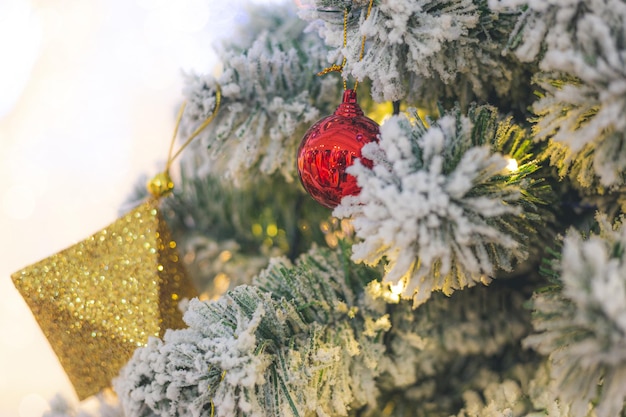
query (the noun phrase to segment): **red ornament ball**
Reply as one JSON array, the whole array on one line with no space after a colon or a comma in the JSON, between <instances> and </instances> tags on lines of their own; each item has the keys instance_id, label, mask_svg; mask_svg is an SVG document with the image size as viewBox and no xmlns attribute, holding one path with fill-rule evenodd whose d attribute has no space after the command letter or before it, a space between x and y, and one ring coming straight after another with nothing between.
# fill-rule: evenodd
<instances>
[{"instance_id":1,"label":"red ornament ball","mask_svg":"<svg viewBox=\"0 0 626 417\"><path fill-rule=\"evenodd\" d=\"M355 177L346 172L346 168L353 164L355 158L361 158L363 165L372 168L372 161L361 157L361 148L366 144L378 140L379 126L376 122L365 116L357 103L357 96L355 90L345 90L342 102L333 114L322 119L315 123L305 134L298 150L297 157L298 170L301 182L309 194L319 203L330 208L336 207L344 196L358 194L360 190Z\"/></svg>"}]
</instances>

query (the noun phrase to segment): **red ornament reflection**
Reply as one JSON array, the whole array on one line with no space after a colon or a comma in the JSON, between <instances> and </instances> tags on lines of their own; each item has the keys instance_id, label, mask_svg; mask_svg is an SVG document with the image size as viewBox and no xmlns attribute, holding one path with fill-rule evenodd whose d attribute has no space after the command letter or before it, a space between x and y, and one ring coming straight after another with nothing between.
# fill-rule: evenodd
<instances>
[{"instance_id":1,"label":"red ornament reflection","mask_svg":"<svg viewBox=\"0 0 626 417\"><path fill-rule=\"evenodd\" d=\"M345 90L342 102L334 113L316 122L305 134L298 150L297 160L300 179L304 187L315 200L326 207L333 208L338 205L344 196L359 194L360 188L356 183L356 178L346 172L346 168L353 164L355 158L360 158L364 166L371 167L372 161L361 157L361 148L366 144L378 140L379 128L377 123L364 115L357 102L357 96L355 90Z\"/></svg>"}]
</instances>

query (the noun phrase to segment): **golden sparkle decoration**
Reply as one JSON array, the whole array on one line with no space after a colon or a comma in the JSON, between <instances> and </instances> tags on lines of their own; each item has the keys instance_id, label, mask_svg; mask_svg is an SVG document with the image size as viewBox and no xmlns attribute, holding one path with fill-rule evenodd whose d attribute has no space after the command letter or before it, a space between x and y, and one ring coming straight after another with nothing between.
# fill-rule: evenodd
<instances>
[{"instance_id":1,"label":"golden sparkle decoration","mask_svg":"<svg viewBox=\"0 0 626 417\"><path fill-rule=\"evenodd\" d=\"M72 383L78 396L82 400L110 386L112 380L131 357L136 348L146 344L150 336L162 337L167 329L182 328L184 324L178 305L182 299L196 297L197 293L187 276L166 223L159 210L159 199L171 193L174 185L169 173L172 162L191 141L215 118L220 105L221 89L217 85L214 110L188 138L174 155L172 152L185 105L180 108L165 169L148 182L147 187L152 197L110 225L79 243L13 274L13 282L27 303Z\"/></svg>"},{"instance_id":2,"label":"golden sparkle decoration","mask_svg":"<svg viewBox=\"0 0 626 417\"><path fill-rule=\"evenodd\" d=\"M166 171L158 174L148 182L146 186L149 193L155 197L168 196L173 190L174 184L168 171Z\"/></svg>"},{"instance_id":3,"label":"golden sparkle decoration","mask_svg":"<svg viewBox=\"0 0 626 417\"><path fill-rule=\"evenodd\" d=\"M116 221L88 238L54 255L13 274L12 279L33 313L81 400L109 386L111 380L131 357L136 348L145 344L150 336L161 337L167 328L183 328L182 314L178 308L180 299L195 297L197 293L187 277L166 224L159 211L157 199L150 199Z\"/></svg>"}]
</instances>

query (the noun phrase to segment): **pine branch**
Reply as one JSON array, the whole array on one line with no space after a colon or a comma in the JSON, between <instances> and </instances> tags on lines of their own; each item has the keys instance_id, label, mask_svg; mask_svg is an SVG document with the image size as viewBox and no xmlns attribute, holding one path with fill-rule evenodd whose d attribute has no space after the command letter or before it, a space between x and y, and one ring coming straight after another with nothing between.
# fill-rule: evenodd
<instances>
[{"instance_id":1,"label":"pine branch","mask_svg":"<svg viewBox=\"0 0 626 417\"><path fill-rule=\"evenodd\" d=\"M600 232L584 240L578 232L571 230L564 240L562 258L555 260L556 269L560 274L559 285L537 292L532 299L534 334L525 339L525 345L535 349L548 357L551 367L550 372L560 399L565 404L570 405L572 417L586 416L591 406L598 417L616 416L623 410L626 397L626 301L626 278L624 251L626 247L626 230L621 221L612 226L604 215L597 216Z\"/></svg>"},{"instance_id":2,"label":"pine branch","mask_svg":"<svg viewBox=\"0 0 626 417\"><path fill-rule=\"evenodd\" d=\"M205 75L188 75L184 92L188 102L182 124L183 131L190 133L214 110L216 90L219 84L222 96L221 109L214 120L201 134L202 143L209 151L196 152L194 165L199 169L218 175L225 175L241 186L258 174L268 175L279 173L288 181L294 180L296 149L307 128L322 114L328 114L334 110L332 102L340 97L340 84L336 78L314 76L318 71L326 66L326 47L318 36L304 31L304 22L299 21L292 10L283 5L254 9L250 15L252 23L242 42L226 43L221 54L224 69L221 76Z\"/></svg>"},{"instance_id":3,"label":"pine branch","mask_svg":"<svg viewBox=\"0 0 626 417\"><path fill-rule=\"evenodd\" d=\"M480 282L487 284L500 271L510 271L537 256L538 243L552 235L546 225L554 220L548 205L552 198L549 186L537 175L539 167L532 153L532 142L523 129L499 118L495 109L488 107L475 107L465 116L458 110L445 115L428 127L418 118L409 119L404 115L391 118L381 129L381 142L367 145L363 148L363 156L374 161L374 169L369 169L358 163L348 170L355 175L362 190L358 196L346 196L332 214L341 217L352 217L357 237L361 240L353 246L353 260L373 265L385 264L385 280L401 286L403 296L413 298L416 305L426 300L433 291L440 290L447 294ZM516 169L506 169L509 161L505 155L521 157Z\"/></svg>"},{"instance_id":4,"label":"pine branch","mask_svg":"<svg viewBox=\"0 0 626 417\"><path fill-rule=\"evenodd\" d=\"M185 316L189 328L166 333L164 340L151 339L147 347L139 349L114 384L127 416L175 416L208 415L213 407L217 416L262 416L357 415L376 415L391 401L415 403L414 410L425 400L408 395L401 399L398 395L403 391L416 393L428 385L452 393L446 406L440 403L442 416L457 410L463 386L480 382L482 369L502 370L519 361L517 343L528 331L528 315L520 314L524 297L506 287L482 288L464 292L453 298L437 297L414 312L407 303L389 305L381 295L385 291L373 270L351 263L345 250L315 249L300 258L295 265L283 258L276 258L254 281L254 286L239 286L214 302L192 301ZM459 368L466 368L463 378L450 377ZM518 360L505 359L510 353Z\"/></svg>"},{"instance_id":5,"label":"pine branch","mask_svg":"<svg viewBox=\"0 0 626 417\"><path fill-rule=\"evenodd\" d=\"M441 1L424 0L416 1L375 1L369 20L365 20L368 1L312 1L312 7L301 10L300 17L315 22L320 34L333 49L331 57L339 63L343 55L347 57L346 72L357 80L369 79L372 83L372 95L376 101L392 101L408 98L410 102L427 108L438 102L446 102L448 108L459 102L465 110L472 101L492 99L505 111L512 110L524 112L531 99L528 88L531 65L523 65L513 56L504 54L510 33L517 21L518 10L497 12L488 8L485 0ZM347 6L350 11L347 48L342 47L343 37L342 12ZM364 35L367 40L364 57L360 61L361 40Z\"/></svg>"},{"instance_id":6,"label":"pine branch","mask_svg":"<svg viewBox=\"0 0 626 417\"><path fill-rule=\"evenodd\" d=\"M620 0L582 0L571 1L549 0L540 3L516 0L491 0L492 6L500 10L525 8L510 41L511 50L523 61L539 61L541 71L533 77L541 92L539 99L532 107L537 116L533 134L540 140L551 140L545 155L558 170L561 176L567 177L587 195L602 194L619 189L622 194L625 183L624 173L626 166L626 117L626 67L625 62L626 46L626 4ZM616 203L623 206L623 197Z\"/></svg>"},{"instance_id":7,"label":"pine branch","mask_svg":"<svg viewBox=\"0 0 626 417\"><path fill-rule=\"evenodd\" d=\"M353 291L361 289L372 276L367 270L350 268L341 254L320 250L305 256L294 266L287 259L278 259L258 278L256 287L240 286L229 292L218 301L210 303L192 301L185 316L189 329L167 332L164 342L153 338L146 348L138 350L116 384L116 389L127 414L135 416L155 413L164 416L203 415L214 406L217 416L259 415L306 416L318 409L329 415L345 415L352 405L363 405L377 398L376 385L370 382L376 375L376 368L367 362L367 357L383 348L377 336L388 328L382 301L365 306ZM347 275L355 289L346 287Z\"/></svg>"}]
</instances>

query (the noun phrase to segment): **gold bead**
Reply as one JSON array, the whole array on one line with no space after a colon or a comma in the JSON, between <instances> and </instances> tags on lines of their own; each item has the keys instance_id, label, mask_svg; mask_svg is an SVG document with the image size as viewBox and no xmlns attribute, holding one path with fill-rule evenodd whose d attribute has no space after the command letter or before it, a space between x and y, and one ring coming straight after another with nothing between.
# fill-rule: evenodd
<instances>
[{"instance_id":1,"label":"gold bead","mask_svg":"<svg viewBox=\"0 0 626 417\"><path fill-rule=\"evenodd\" d=\"M147 188L150 194L156 197L162 197L167 195L171 193L174 187L174 184L168 172L167 171L158 174L147 183Z\"/></svg>"}]
</instances>

